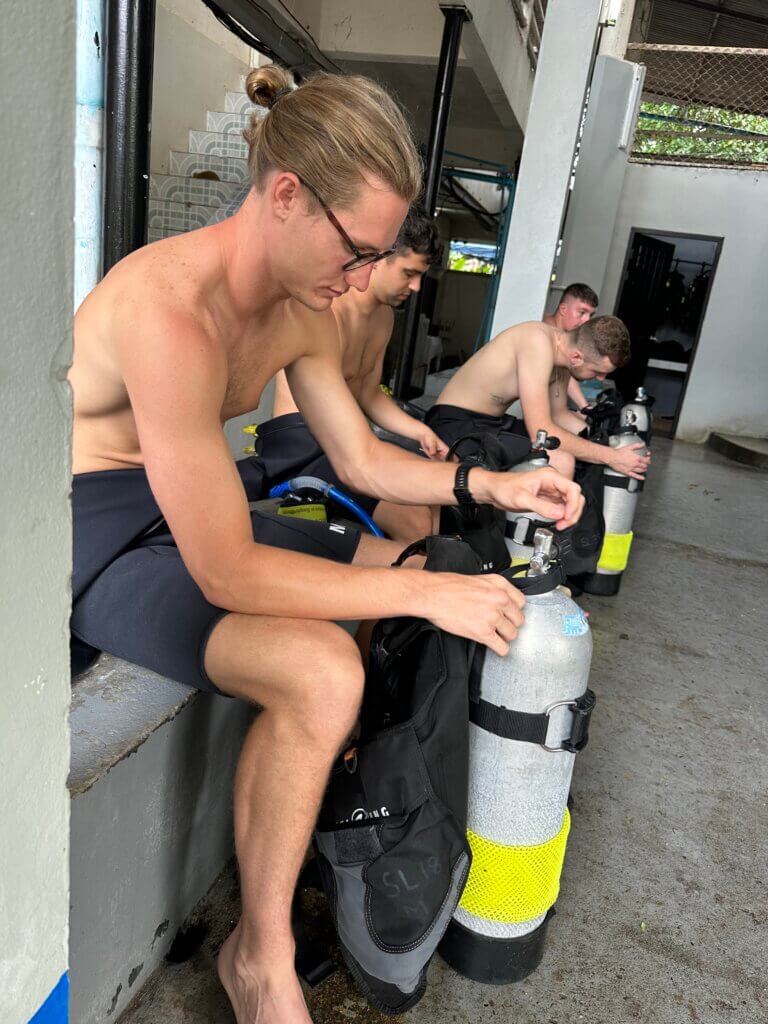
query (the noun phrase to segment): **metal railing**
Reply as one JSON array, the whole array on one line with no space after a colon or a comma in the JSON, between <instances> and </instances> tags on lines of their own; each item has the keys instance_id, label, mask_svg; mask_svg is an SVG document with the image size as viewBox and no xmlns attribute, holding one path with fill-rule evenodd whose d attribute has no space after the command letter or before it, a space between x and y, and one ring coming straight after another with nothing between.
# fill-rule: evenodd
<instances>
[{"instance_id":1,"label":"metal railing","mask_svg":"<svg viewBox=\"0 0 768 1024\"><path fill-rule=\"evenodd\" d=\"M633 43L627 47L626 59L646 66L645 83L631 157L640 161L759 167L768 170L768 50Z\"/></svg>"},{"instance_id":2,"label":"metal railing","mask_svg":"<svg viewBox=\"0 0 768 1024\"><path fill-rule=\"evenodd\" d=\"M547 0L510 0L514 12L525 43L531 67L535 70L538 60L547 5Z\"/></svg>"}]
</instances>

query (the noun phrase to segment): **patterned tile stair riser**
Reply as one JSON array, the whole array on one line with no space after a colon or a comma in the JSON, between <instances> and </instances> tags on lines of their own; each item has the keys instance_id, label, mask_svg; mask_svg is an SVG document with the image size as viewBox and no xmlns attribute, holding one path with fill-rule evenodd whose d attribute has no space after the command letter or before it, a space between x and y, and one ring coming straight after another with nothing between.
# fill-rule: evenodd
<instances>
[{"instance_id":1,"label":"patterned tile stair riser","mask_svg":"<svg viewBox=\"0 0 768 1024\"><path fill-rule=\"evenodd\" d=\"M246 159L248 154L248 145L242 137L231 133L217 133L192 129L189 133L189 153L203 153L220 156Z\"/></svg>"},{"instance_id":2,"label":"patterned tile stair riser","mask_svg":"<svg viewBox=\"0 0 768 1024\"><path fill-rule=\"evenodd\" d=\"M211 220L216 211L208 207L158 200L150 200L148 212L148 229L176 232L183 232L207 226Z\"/></svg>"},{"instance_id":3,"label":"patterned tile stair riser","mask_svg":"<svg viewBox=\"0 0 768 1024\"><path fill-rule=\"evenodd\" d=\"M240 189L240 183L217 181L171 175L152 175L150 182L150 200L159 200L205 206L217 209L229 203Z\"/></svg>"},{"instance_id":4,"label":"patterned tile stair riser","mask_svg":"<svg viewBox=\"0 0 768 1024\"><path fill-rule=\"evenodd\" d=\"M170 174L190 177L197 176L201 173L214 172L223 181L243 183L247 181L248 175L247 160L233 157L223 157L200 153L184 153L172 151L170 155Z\"/></svg>"}]
</instances>

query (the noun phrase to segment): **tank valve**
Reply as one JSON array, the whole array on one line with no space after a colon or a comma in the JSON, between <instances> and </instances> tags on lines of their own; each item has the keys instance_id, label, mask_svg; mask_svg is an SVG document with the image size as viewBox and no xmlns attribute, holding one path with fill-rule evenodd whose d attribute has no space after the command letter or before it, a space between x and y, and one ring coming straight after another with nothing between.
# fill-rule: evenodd
<instances>
[{"instance_id":1,"label":"tank valve","mask_svg":"<svg viewBox=\"0 0 768 1024\"><path fill-rule=\"evenodd\" d=\"M530 560L530 565L527 576L536 576L545 575L549 568L550 561L552 557L553 535L551 531L543 529L537 529L534 534L533 541L533 554Z\"/></svg>"},{"instance_id":2,"label":"tank valve","mask_svg":"<svg viewBox=\"0 0 768 1024\"><path fill-rule=\"evenodd\" d=\"M637 387L636 402L645 402L647 399L647 392L644 386Z\"/></svg>"},{"instance_id":3,"label":"tank valve","mask_svg":"<svg viewBox=\"0 0 768 1024\"><path fill-rule=\"evenodd\" d=\"M532 449L535 451L549 451L557 449L560 445L560 438L553 436L549 436L546 430L541 429L536 431L536 439Z\"/></svg>"}]
</instances>

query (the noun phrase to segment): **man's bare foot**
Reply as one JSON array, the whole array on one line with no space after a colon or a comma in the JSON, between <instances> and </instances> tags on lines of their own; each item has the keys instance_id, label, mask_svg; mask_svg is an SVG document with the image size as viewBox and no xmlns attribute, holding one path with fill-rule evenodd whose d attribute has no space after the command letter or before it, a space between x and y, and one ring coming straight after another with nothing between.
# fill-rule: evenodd
<instances>
[{"instance_id":1,"label":"man's bare foot","mask_svg":"<svg viewBox=\"0 0 768 1024\"><path fill-rule=\"evenodd\" d=\"M283 967L276 967L268 972L261 970L258 964L247 964L239 948L240 928L239 924L221 947L217 962L218 976L228 996L234 1012L237 1024L312 1024L292 962Z\"/></svg>"}]
</instances>

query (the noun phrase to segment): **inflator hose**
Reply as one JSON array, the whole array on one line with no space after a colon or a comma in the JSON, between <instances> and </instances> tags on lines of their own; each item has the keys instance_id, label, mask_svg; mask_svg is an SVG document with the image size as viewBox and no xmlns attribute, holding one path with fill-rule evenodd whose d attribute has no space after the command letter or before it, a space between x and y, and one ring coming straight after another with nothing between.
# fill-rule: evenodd
<instances>
[{"instance_id":1,"label":"inflator hose","mask_svg":"<svg viewBox=\"0 0 768 1024\"><path fill-rule=\"evenodd\" d=\"M280 497L289 492L304 489L316 490L351 512L363 523L374 536L384 538L384 533L362 507L334 486L319 478L311 476L299 476L275 486L269 490L269 498Z\"/></svg>"}]
</instances>

